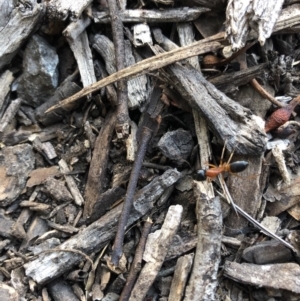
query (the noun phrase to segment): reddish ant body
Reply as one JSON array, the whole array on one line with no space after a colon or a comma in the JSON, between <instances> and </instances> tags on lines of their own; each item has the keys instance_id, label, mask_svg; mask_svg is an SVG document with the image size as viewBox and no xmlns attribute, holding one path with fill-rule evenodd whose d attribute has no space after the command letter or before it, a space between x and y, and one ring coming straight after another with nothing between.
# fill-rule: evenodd
<instances>
[{"instance_id":1,"label":"reddish ant body","mask_svg":"<svg viewBox=\"0 0 300 301\"><path fill-rule=\"evenodd\" d=\"M208 169L203 169L196 171L195 177L195 180L200 181L204 181L208 178L213 179L223 172L236 173L242 172L243 171L247 168L248 164L248 162L244 161L235 161L237 162L229 163L224 163L219 166L208 164L213 167Z\"/></svg>"},{"instance_id":2,"label":"reddish ant body","mask_svg":"<svg viewBox=\"0 0 300 301\"><path fill-rule=\"evenodd\" d=\"M224 172L234 173L238 173L244 171L247 167L249 162L245 161L238 161L231 163L230 162L232 158L233 154L233 151L231 154L229 158L228 162L222 163L223 158L224 154L225 146L224 146L221 157L221 161L219 166L218 166L210 164L208 165L212 167L208 169L205 169L197 170L194 176L194 179L198 181L204 181L208 178L213 179Z\"/></svg>"}]
</instances>

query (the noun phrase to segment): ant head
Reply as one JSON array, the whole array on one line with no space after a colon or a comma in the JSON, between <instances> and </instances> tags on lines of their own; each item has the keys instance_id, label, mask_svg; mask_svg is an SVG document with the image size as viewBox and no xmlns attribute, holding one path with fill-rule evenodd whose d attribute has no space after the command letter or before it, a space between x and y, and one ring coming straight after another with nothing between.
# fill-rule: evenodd
<instances>
[{"instance_id":1,"label":"ant head","mask_svg":"<svg viewBox=\"0 0 300 301\"><path fill-rule=\"evenodd\" d=\"M207 177L206 176L206 170L202 169L201 170L197 170L194 175L193 178L197 181L205 181Z\"/></svg>"},{"instance_id":2,"label":"ant head","mask_svg":"<svg viewBox=\"0 0 300 301\"><path fill-rule=\"evenodd\" d=\"M248 162L246 161L237 161L230 164L230 172L236 173L244 171L247 167L248 166Z\"/></svg>"}]
</instances>

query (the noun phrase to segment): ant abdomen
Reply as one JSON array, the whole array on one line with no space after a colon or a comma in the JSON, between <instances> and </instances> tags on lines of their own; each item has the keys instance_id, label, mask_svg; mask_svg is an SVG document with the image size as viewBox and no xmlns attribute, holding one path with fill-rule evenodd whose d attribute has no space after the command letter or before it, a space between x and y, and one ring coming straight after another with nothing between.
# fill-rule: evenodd
<instances>
[{"instance_id":1,"label":"ant abdomen","mask_svg":"<svg viewBox=\"0 0 300 301\"><path fill-rule=\"evenodd\" d=\"M207 177L206 174L206 170L204 169L200 169L202 170L197 170L194 174L193 178L195 179L193 180L200 181L205 181Z\"/></svg>"},{"instance_id":2,"label":"ant abdomen","mask_svg":"<svg viewBox=\"0 0 300 301\"><path fill-rule=\"evenodd\" d=\"M248 164L248 162L246 161L238 161L230 163L230 172L234 173L238 173L243 171L247 168Z\"/></svg>"}]
</instances>

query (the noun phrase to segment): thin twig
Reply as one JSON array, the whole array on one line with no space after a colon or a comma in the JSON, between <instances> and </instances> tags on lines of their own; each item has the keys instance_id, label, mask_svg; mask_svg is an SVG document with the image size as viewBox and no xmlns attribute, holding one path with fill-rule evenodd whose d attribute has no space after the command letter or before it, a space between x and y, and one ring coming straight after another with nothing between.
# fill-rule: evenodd
<instances>
[{"instance_id":1,"label":"thin twig","mask_svg":"<svg viewBox=\"0 0 300 301\"><path fill-rule=\"evenodd\" d=\"M125 68L125 47L123 31L123 24L119 12L117 5L116 0L111 0L107 2L109 9L111 21L112 31L115 50L116 69L119 71ZM127 82L124 78L118 82L117 89L117 99L118 97L117 113L116 131L119 138L124 138L128 137L129 133L129 122L128 103L127 86Z\"/></svg>"},{"instance_id":2,"label":"thin twig","mask_svg":"<svg viewBox=\"0 0 300 301\"><path fill-rule=\"evenodd\" d=\"M115 238L112 255L111 258L111 262L117 267L122 254L122 246L129 214L132 207L134 193L136 188L140 170L142 166L143 160L146 152L147 146L152 136L152 130L146 127L144 127L138 151L136 156L136 160L134 162L129 181L121 215L119 219L116 237Z\"/></svg>"},{"instance_id":3,"label":"thin twig","mask_svg":"<svg viewBox=\"0 0 300 301\"><path fill-rule=\"evenodd\" d=\"M275 105L279 107L283 107L285 106L284 104L280 102L267 91L260 85L256 79L251 79L250 82L253 88L265 98L267 99Z\"/></svg>"},{"instance_id":4,"label":"thin twig","mask_svg":"<svg viewBox=\"0 0 300 301\"><path fill-rule=\"evenodd\" d=\"M252 86L256 91L275 105L279 107L284 107L284 104L281 103L261 86L256 79L251 79L250 82ZM240 65L240 69L243 70L244 70L248 69L246 57L245 53L242 53L237 59Z\"/></svg>"},{"instance_id":5,"label":"thin twig","mask_svg":"<svg viewBox=\"0 0 300 301\"><path fill-rule=\"evenodd\" d=\"M44 113L48 113L58 108L66 106L76 101L81 98L90 94L108 85L125 78L129 79L140 74L144 74L148 72L153 71L166 66L173 63L193 56L215 51L223 47L221 43L224 39L224 35L219 34L214 36L213 36L194 43L188 46L179 48L144 60L139 62L120 71L112 74L101 80L83 89L79 92L65 99L58 104L51 107Z\"/></svg>"},{"instance_id":6,"label":"thin twig","mask_svg":"<svg viewBox=\"0 0 300 301\"><path fill-rule=\"evenodd\" d=\"M135 252L135 256L133 261L131 267L129 274L127 278L127 281L120 296L119 301L125 301L129 300L130 295L135 282L137 277L138 272L141 270L141 264L147 238L152 226L152 219L148 218L145 223L143 229L138 246L137 247Z\"/></svg>"}]
</instances>

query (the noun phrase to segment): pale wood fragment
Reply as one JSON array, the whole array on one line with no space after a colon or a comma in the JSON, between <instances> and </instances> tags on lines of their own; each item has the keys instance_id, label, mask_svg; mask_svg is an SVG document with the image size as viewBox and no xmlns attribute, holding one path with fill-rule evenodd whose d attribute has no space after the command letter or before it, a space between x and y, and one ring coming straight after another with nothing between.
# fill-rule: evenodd
<instances>
[{"instance_id":1,"label":"pale wood fragment","mask_svg":"<svg viewBox=\"0 0 300 301\"><path fill-rule=\"evenodd\" d=\"M292 263L277 264L261 265L250 264L246 263L240 264L236 262L232 262L226 261L224 268L224 276L225 276L235 281L244 283L248 285L252 285L262 287L266 287L275 289L279 289L288 290L298 294L300 293L300 268L298 264Z\"/></svg>"},{"instance_id":2,"label":"pale wood fragment","mask_svg":"<svg viewBox=\"0 0 300 301\"><path fill-rule=\"evenodd\" d=\"M257 32L259 44L263 45L266 39L271 36L274 26L280 14L284 0L280 0L275 2L261 0L257 1L243 0L230 0L227 5L226 14L226 35L230 42L234 51L242 48L245 44L251 27Z\"/></svg>"},{"instance_id":3,"label":"pale wood fragment","mask_svg":"<svg viewBox=\"0 0 300 301\"><path fill-rule=\"evenodd\" d=\"M169 301L175 300L179 300L183 297L186 283L192 266L194 255L193 253L180 257L177 261L171 286L170 291L168 298Z\"/></svg>"},{"instance_id":4,"label":"pale wood fragment","mask_svg":"<svg viewBox=\"0 0 300 301\"><path fill-rule=\"evenodd\" d=\"M21 106L22 100L23 99L19 98L18 99L11 101L0 122L0 132L2 135L6 128L15 116Z\"/></svg>"},{"instance_id":5,"label":"pale wood fragment","mask_svg":"<svg viewBox=\"0 0 300 301\"><path fill-rule=\"evenodd\" d=\"M194 194L197 201L197 205L198 237L196 252L192 271L188 286L187 286L184 301L197 300L207 301L216 299L215 293L217 286L217 274L220 261L221 251L222 225L222 213L219 197L211 198L204 194L199 186L195 184L194 189Z\"/></svg>"},{"instance_id":6,"label":"pale wood fragment","mask_svg":"<svg viewBox=\"0 0 300 301\"><path fill-rule=\"evenodd\" d=\"M47 10L49 15L53 18L58 18L61 20L66 20L70 16L71 20L75 20L79 18L84 10L88 7L92 0L80 0L76 1L68 0L54 0L48 3L47 4Z\"/></svg>"},{"instance_id":7,"label":"pale wood fragment","mask_svg":"<svg viewBox=\"0 0 300 301\"><path fill-rule=\"evenodd\" d=\"M14 79L13 73L11 71L7 70L1 74L0 79L0 87L2 87L0 91L0 111L2 111L2 108L9 92L10 91L10 87Z\"/></svg>"},{"instance_id":8,"label":"pale wood fragment","mask_svg":"<svg viewBox=\"0 0 300 301\"><path fill-rule=\"evenodd\" d=\"M150 92L148 88L147 79L147 75L142 75L127 81L128 97L128 106L132 109L140 107L145 103L148 98ZM93 47L96 51L100 53L103 58L105 62L107 73L112 74L116 72L115 60L114 47L113 43L104 35L95 35ZM133 55L133 50L129 41L125 39L125 63L127 67L132 66L136 63L135 57Z\"/></svg>"},{"instance_id":9,"label":"pale wood fragment","mask_svg":"<svg viewBox=\"0 0 300 301\"><path fill-rule=\"evenodd\" d=\"M179 226L183 208L179 205L170 207L166 216L165 220L161 229L152 234L153 235L149 234L144 253L143 258L146 262L146 263L141 272L132 291L129 301L138 301L143 299L146 295L148 290L154 281L163 263L165 257L167 253L168 248ZM154 238L150 239L151 235L153 237Z\"/></svg>"},{"instance_id":10,"label":"pale wood fragment","mask_svg":"<svg viewBox=\"0 0 300 301\"><path fill-rule=\"evenodd\" d=\"M81 206L84 202L83 196L81 194L78 188L74 179L71 175L68 175L66 174L70 172L70 170L66 162L62 159L58 162L61 172L64 173L64 176L68 187L74 199L75 203L79 206Z\"/></svg>"},{"instance_id":11,"label":"pale wood fragment","mask_svg":"<svg viewBox=\"0 0 300 301\"><path fill-rule=\"evenodd\" d=\"M96 78L94 68L92 57L92 53L90 48L88 39L86 31L84 30L80 33L81 29L84 29L84 26L90 25L87 21L79 31L74 23L69 25L64 32L64 33L73 52L78 65L79 71L81 76L81 80L84 87L86 87L96 82ZM71 32L75 30L75 33Z\"/></svg>"},{"instance_id":12,"label":"pale wood fragment","mask_svg":"<svg viewBox=\"0 0 300 301\"><path fill-rule=\"evenodd\" d=\"M126 10L120 11L120 15L123 23L129 22L138 23L145 22L145 23L168 22L177 22L192 21L196 19L203 13L207 12L208 9L200 7L196 8L183 7L178 9L174 8L170 8L162 10L145 10L147 9L139 10L132 10L128 9ZM93 10L93 15L95 23L109 23L110 21L108 12L100 12Z\"/></svg>"}]
</instances>

